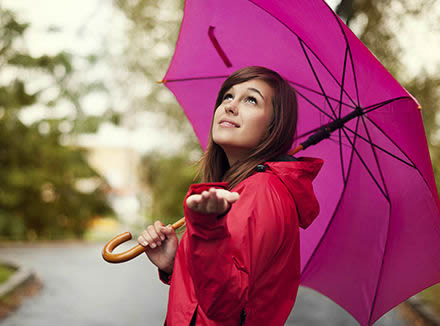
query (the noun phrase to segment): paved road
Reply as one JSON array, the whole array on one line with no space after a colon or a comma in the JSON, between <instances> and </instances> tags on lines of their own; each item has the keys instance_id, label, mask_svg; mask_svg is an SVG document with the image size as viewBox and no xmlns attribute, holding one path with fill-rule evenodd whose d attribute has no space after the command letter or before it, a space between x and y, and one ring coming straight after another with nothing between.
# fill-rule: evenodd
<instances>
[{"instance_id":1,"label":"paved road","mask_svg":"<svg viewBox=\"0 0 440 326\"><path fill-rule=\"evenodd\" d=\"M0 323L3 326L49 326L53 325L74 326L110 326L141 325L150 326L161 325L166 312L166 307L168 287L157 280L156 271L146 257L142 256L128 263L115 265L104 262L101 257L102 244L63 244L61 245L40 245L36 247L22 247L0 248L0 257L26 266L34 270L43 282L45 286L38 295L25 301L22 307L16 313ZM338 306L329 300L309 289L301 288L294 310L286 325L308 325L344 326L359 325L356 321ZM397 313L392 311L376 323L377 326L404 326ZM134 242L122 245L122 249L131 247Z\"/></svg>"}]
</instances>

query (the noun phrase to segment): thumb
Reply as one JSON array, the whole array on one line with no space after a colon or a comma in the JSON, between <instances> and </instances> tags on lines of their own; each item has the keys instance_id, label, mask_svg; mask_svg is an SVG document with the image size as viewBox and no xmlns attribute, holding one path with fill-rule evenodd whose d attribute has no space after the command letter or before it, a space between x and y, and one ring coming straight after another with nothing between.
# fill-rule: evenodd
<instances>
[{"instance_id":1,"label":"thumb","mask_svg":"<svg viewBox=\"0 0 440 326\"><path fill-rule=\"evenodd\" d=\"M237 201L240 197L240 195L236 192L231 192L227 194L226 198L229 203L233 203Z\"/></svg>"},{"instance_id":2,"label":"thumb","mask_svg":"<svg viewBox=\"0 0 440 326\"><path fill-rule=\"evenodd\" d=\"M176 236L176 232L175 231L170 224L166 226L162 226L162 231L165 235L170 236L174 236L172 235Z\"/></svg>"}]
</instances>

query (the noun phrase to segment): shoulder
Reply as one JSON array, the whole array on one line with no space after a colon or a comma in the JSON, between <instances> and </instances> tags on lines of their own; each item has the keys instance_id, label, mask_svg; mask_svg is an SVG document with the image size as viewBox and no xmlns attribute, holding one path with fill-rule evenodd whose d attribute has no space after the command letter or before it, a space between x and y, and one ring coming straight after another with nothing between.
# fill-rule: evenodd
<instances>
[{"instance_id":1,"label":"shoulder","mask_svg":"<svg viewBox=\"0 0 440 326\"><path fill-rule=\"evenodd\" d=\"M240 193L240 199L239 201L251 203L254 210L258 210L262 209L266 212L269 208L273 210L284 209L285 206L293 203L293 199L288 189L278 176L270 171L254 173L253 175L243 181L232 190ZM268 205L270 203L273 205Z\"/></svg>"},{"instance_id":2,"label":"shoulder","mask_svg":"<svg viewBox=\"0 0 440 326\"><path fill-rule=\"evenodd\" d=\"M254 230L259 229L262 233L279 234L286 226L295 224L296 207L293 198L288 190L278 176L269 171L266 172L256 173L239 184L233 191L240 192L240 199L232 205L230 210L228 219L234 222L237 227L246 224Z\"/></svg>"},{"instance_id":3,"label":"shoulder","mask_svg":"<svg viewBox=\"0 0 440 326\"><path fill-rule=\"evenodd\" d=\"M262 192L273 191L287 191L287 188L283 184L280 178L275 174L269 170L264 172L258 172L252 175L240 183L236 188L239 190L254 191L258 193Z\"/></svg>"}]
</instances>

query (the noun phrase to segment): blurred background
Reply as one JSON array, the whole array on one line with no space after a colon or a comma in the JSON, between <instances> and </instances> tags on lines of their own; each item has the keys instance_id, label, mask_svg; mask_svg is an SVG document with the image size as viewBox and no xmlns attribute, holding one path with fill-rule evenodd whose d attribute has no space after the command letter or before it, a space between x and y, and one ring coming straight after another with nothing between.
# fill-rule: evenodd
<instances>
[{"instance_id":1,"label":"blurred background","mask_svg":"<svg viewBox=\"0 0 440 326\"><path fill-rule=\"evenodd\" d=\"M174 222L183 215L182 200L196 173L196 164L202 153L191 127L173 96L159 81L163 78L173 53L183 15L184 0L143 1L139 0L85 0L67 1L41 0L37 3L24 0L0 0L0 260L14 261L34 269L45 287L56 293L67 290L51 284L58 277L77 269L81 273L81 254L90 251L90 262L100 260L98 248L119 232L130 230L136 235L147 225L158 219L166 223ZM433 0L327 0L329 4L403 86L420 102L437 185L440 181L440 118L438 105L440 98L440 2ZM120 272L116 277L138 274L134 270L101 264L96 275ZM434 287L423 292L422 297L440 312L440 290ZM158 321L164 316L167 287L163 286L157 302ZM131 287L122 282L121 291L131 292L141 307L143 298L135 284ZM96 312L95 325L102 321L116 325L122 324L106 319L104 311L110 307L103 304L102 316ZM70 264L59 261L70 250L74 253ZM9 276L8 267L0 271L0 282ZM37 309L40 314L54 302L49 300ZM30 315L35 304L26 302L24 310ZM131 265L141 269L149 262L138 258L142 262ZM31 300L45 301L44 291ZM20 325L23 319L8 323ZM148 284L156 280L145 276ZM94 324L78 319L79 324ZM344 317L350 326L350 317Z\"/></svg>"}]
</instances>

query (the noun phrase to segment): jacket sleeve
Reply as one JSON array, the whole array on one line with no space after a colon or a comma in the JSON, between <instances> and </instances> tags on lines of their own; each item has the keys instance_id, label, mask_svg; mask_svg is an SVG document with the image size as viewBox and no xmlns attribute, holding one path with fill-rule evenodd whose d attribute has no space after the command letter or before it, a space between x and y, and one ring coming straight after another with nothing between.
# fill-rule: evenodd
<instances>
[{"instance_id":1,"label":"jacket sleeve","mask_svg":"<svg viewBox=\"0 0 440 326\"><path fill-rule=\"evenodd\" d=\"M279 196L279 189L284 185L277 185L272 182L260 182L274 179L265 179L253 184L248 184L242 189L239 200L233 204L226 217L220 216L196 213L186 206L186 198L192 194L200 193L212 187L219 187L224 188L225 184L206 184L192 185L184 202L190 253L186 257L198 301L205 314L212 320L220 320L230 318L238 318L247 300L250 282L258 281L262 274L273 262L273 258L282 243L285 232L283 223L285 212ZM232 241L227 222L240 224L240 241Z\"/></svg>"},{"instance_id":2,"label":"jacket sleeve","mask_svg":"<svg viewBox=\"0 0 440 326\"><path fill-rule=\"evenodd\" d=\"M169 274L159 269L158 268L159 278L164 284L168 285L172 284L171 283L172 274Z\"/></svg>"}]
</instances>

